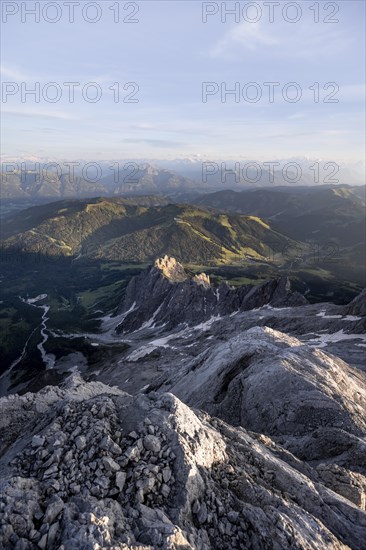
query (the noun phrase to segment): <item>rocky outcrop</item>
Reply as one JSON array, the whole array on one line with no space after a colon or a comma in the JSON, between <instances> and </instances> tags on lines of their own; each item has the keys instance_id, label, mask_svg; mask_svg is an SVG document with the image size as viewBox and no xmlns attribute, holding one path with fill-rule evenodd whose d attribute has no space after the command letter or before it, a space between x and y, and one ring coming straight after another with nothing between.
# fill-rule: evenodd
<instances>
[{"instance_id":1,"label":"rocky outcrop","mask_svg":"<svg viewBox=\"0 0 366 550\"><path fill-rule=\"evenodd\" d=\"M162 258L160 258L155 261L154 267L161 272L164 277L172 282L181 282L186 281L188 277L182 265L173 258L171 258L166 255Z\"/></svg>"},{"instance_id":2,"label":"rocky outcrop","mask_svg":"<svg viewBox=\"0 0 366 550\"><path fill-rule=\"evenodd\" d=\"M344 308L344 312L349 315L359 316L364 317L366 316L366 289L363 289L361 293L357 296Z\"/></svg>"},{"instance_id":3,"label":"rocky outcrop","mask_svg":"<svg viewBox=\"0 0 366 550\"><path fill-rule=\"evenodd\" d=\"M295 338L266 327L255 327L210 347L188 363L179 371L167 375L165 380L158 385L160 391L171 391L190 406L202 409L232 425L239 426L270 437L304 463L312 464L315 460L319 464L315 479L321 479L325 485L365 509L366 505L366 381L364 373L322 350L311 348Z\"/></svg>"},{"instance_id":4,"label":"rocky outcrop","mask_svg":"<svg viewBox=\"0 0 366 550\"><path fill-rule=\"evenodd\" d=\"M210 277L204 273L200 273L202 274L195 275L192 280L198 285L202 285L203 287L208 289L211 286Z\"/></svg>"},{"instance_id":5,"label":"rocky outcrop","mask_svg":"<svg viewBox=\"0 0 366 550\"><path fill-rule=\"evenodd\" d=\"M267 304L277 307L285 307L306 304L306 299L297 292L292 292L290 282L285 276L277 280L270 280L256 286L245 285L236 289L224 284L215 287L210 283L210 279L205 273L191 277L186 273L182 265L173 258L165 257L156 261L154 266L149 268L131 280L126 290L126 295L120 310L126 312L126 316L119 326L117 331L124 332L132 332L141 328L148 328L156 326L164 326L166 330L170 330L180 324L195 325L206 321L213 317L228 315L234 312L250 310Z\"/></svg>"},{"instance_id":6,"label":"rocky outcrop","mask_svg":"<svg viewBox=\"0 0 366 550\"><path fill-rule=\"evenodd\" d=\"M234 425L241 425L254 431L274 436L303 436L317 429L338 428L358 436L366 436L366 376L340 359L325 352L305 345L298 339L265 327L254 327L224 342L220 342L208 349L177 375L178 381L168 380L169 390L190 405L201 408Z\"/></svg>"},{"instance_id":7,"label":"rocky outcrop","mask_svg":"<svg viewBox=\"0 0 366 550\"><path fill-rule=\"evenodd\" d=\"M108 548L112 549L192 549L196 550L248 548L257 549L365 549L366 515L348 499L327 488L310 466L304 467L293 455L266 436L252 434L189 408L171 394L129 395L99 383L85 383L75 375L62 389L45 388L38 394L3 398L0 403L4 415L2 436L7 449L1 457L0 545L5 548L28 549ZM23 427L15 440L5 429L20 420ZM333 474L322 469L323 478Z\"/></svg>"}]
</instances>

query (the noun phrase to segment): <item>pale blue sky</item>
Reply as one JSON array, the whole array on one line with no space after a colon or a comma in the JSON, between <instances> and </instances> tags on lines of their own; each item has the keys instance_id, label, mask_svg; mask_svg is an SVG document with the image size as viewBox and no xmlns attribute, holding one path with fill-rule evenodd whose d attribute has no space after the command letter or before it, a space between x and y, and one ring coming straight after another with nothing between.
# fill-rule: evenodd
<instances>
[{"instance_id":1,"label":"pale blue sky","mask_svg":"<svg viewBox=\"0 0 366 550\"><path fill-rule=\"evenodd\" d=\"M364 153L364 35L365 3L361 1L344 1L330 3L339 5L338 23L314 23L314 12L309 9L315 2L299 1L303 14L299 22L290 24L282 19L281 10L275 12L275 22L269 22L268 9L259 2L263 9L262 16L256 24L243 20L236 24L232 16L223 24L219 14L209 17L206 24L202 23L202 3L198 1L139 1L138 24L113 23L112 0L99 1L102 17L95 25L82 20L81 7L87 3L80 0L73 23L68 23L68 8L60 0L61 20L55 23L35 22L30 15L23 24L19 12L3 23L2 56L3 81L32 86L37 80L42 88L50 81L59 83L63 95L61 101L51 104L42 99L37 104L31 96L23 103L19 92L3 103L3 154L8 156L33 155L42 157L102 159L113 158L168 158L198 154L219 158L231 156L261 159L301 155L336 160L362 160ZM203 104L201 98L202 82L226 82L229 89L238 83L258 82L264 94L258 103L235 102L230 95L223 104L218 93ZM71 81L85 83L96 82L101 86L102 98L95 104L86 102L77 90L74 104L69 104L67 88L62 83ZM107 89L114 83L136 82L139 86L138 103L113 103L113 92ZM314 93L307 88L319 81L321 100L327 94L321 89L328 81L339 84L338 103L314 103ZM279 90L288 82L297 82L304 92L298 103L285 102ZM274 104L268 102L268 90L263 82L280 82L280 88L276 88ZM332 12L324 9L326 2L319 2L321 20ZM121 9L121 18L130 12ZM254 12L248 12L248 18L254 18Z\"/></svg>"}]
</instances>

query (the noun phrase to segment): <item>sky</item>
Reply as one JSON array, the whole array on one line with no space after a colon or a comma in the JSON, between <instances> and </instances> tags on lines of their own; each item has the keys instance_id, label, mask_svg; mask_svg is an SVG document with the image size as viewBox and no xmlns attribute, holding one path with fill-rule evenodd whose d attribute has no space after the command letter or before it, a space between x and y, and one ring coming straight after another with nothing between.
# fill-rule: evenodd
<instances>
[{"instance_id":1,"label":"sky","mask_svg":"<svg viewBox=\"0 0 366 550\"><path fill-rule=\"evenodd\" d=\"M64 159L177 158L195 155L214 158L272 159L298 156L355 162L364 160L365 26L365 2L358 1L325 2L321 1L275 2L271 9L262 2L237 2L240 12L229 14L236 2L203 2L191 0L121 2L105 0L98 2L73 2L74 20L70 21L70 8L65 1L48 2L40 1L40 22L22 8L23 2L2 2L2 154L8 157L33 156ZM39 97L24 92L39 86ZM70 102L71 86L74 81L74 102ZM26 2L26 8L34 9L36 2Z\"/></svg>"}]
</instances>

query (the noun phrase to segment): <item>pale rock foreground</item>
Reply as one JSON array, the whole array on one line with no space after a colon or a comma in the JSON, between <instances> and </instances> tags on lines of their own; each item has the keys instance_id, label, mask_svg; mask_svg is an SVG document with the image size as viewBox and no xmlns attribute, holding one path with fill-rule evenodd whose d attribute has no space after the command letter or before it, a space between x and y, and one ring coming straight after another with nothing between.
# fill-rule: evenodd
<instances>
[{"instance_id":1,"label":"pale rock foreground","mask_svg":"<svg viewBox=\"0 0 366 550\"><path fill-rule=\"evenodd\" d=\"M0 400L2 452L0 462L2 483L0 512L1 520L0 544L2 548L29 549L146 549L150 548L183 549L323 549L366 548L366 515L359 507L312 478L310 465L300 471L298 460L286 450L280 459L281 448L267 437L248 432L241 427L235 428L204 413L193 411L171 394L130 395L98 382L85 383L79 376L72 376L62 388L48 387L35 394L9 396Z\"/></svg>"},{"instance_id":2,"label":"pale rock foreground","mask_svg":"<svg viewBox=\"0 0 366 550\"><path fill-rule=\"evenodd\" d=\"M241 426L248 430L268 436L272 450L274 442L281 446L280 456L293 465L290 455L284 454L284 448L299 459L296 467L365 510L366 506L366 381L365 374L337 357L319 349L313 349L296 338L266 327L254 327L222 342L216 343L197 357L178 374L173 374L168 382L161 386L161 391L168 390L192 407L201 409L234 426Z\"/></svg>"}]
</instances>

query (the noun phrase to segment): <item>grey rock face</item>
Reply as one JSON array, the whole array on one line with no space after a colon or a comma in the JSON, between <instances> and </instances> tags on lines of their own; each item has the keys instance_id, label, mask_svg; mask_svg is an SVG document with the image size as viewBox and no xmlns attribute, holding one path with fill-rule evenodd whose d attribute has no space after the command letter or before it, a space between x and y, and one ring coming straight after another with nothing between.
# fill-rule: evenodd
<instances>
[{"instance_id":1,"label":"grey rock face","mask_svg":"<svg viewBox=\"0 0 366 550\"><path fill-rule=\"evenodd\" d=\"M126 481L126 473L124 472L118 472L116 475L116 485L120 492L121 491L122 491Z\"/></svg>"},{"instance_id":2,"label":"grey rock face","mask_svg":"<svg viewBox=\"0 0 366 550\"><path fill-rule=\"evenodd\" d=\"M120 465L114 460L109 456L103 456L102 458L102 462L104 467L107 471L116 472L120 470Z\"/></svg>"},{"instance_id":3,"label":"grey rock face","mask_svg":"<svg viewBox=\"0 0 366 550\"><path fill-rule=\"evenodd\" d=\"M366 315L366 289L362 289L364 290L350 302L344 309L345 313L349 315L360 316L365 317Z\"/></svg>"},{"instance_id":4,"label":"grey rock face","mask_svg":"<svg viewBox=\"0 0 366 550\"><path fill-rule=\"evenodd\" d=\"M159 440L156 436L152 435L146 435L143 440L143 445L147 450L152 452L155 453L159 453L161 448L161 445Z\"/></svg>"},{"instance_id":5,"label":"grey rock face","mask_svg":"<svg viewBox=\"0 0 366 550\"><path fill-rule=\"evenodd\" d=\"M217 415L232 424L240 424L254 431L270 435L301 436L317 428L339 428L358 436L366 436L366 381L363 373L352 368L340 359L319 349L313 349L295 338L269 328L255 327L211 348L197 367L190 370L188 366L177 381L168 388L190 405L206 410L211 414Z\"/></svg>"},{"instance_id":6,"label":"grey rock face","mask_svg":"<svg viewBox=\"0 0 366 550\"><path fill-rule=\"evenodd\" d=\"M351 502L356 493L343 497L326 487L323 478L334 485L343 482L342 495L346 494L347 480L343 472L320 464L316 470L309 466L304 470L296 458L269 438L232 427L203 413L194 412L171 394L132 397L107 386L83 383L76 377L68 382L68 387L60 390L56 399L48 395L52 388L47 388L32 398L42 410L35 419L22 405L30 396L13 399L3 398L0 403L10 422L15 415L23 414L28 431L17 438L1 457L2 489L0 500L0 544L5 548L95 548L198 549L272 548L277 549L365 549L366 515ZM48 457L42 455L43 446L28 446L34 435L44 439L52 457L58 450L49 445L60 431L66 435L54 474L45 480L44 473ZM79 449L75 445L77 426L82 426L88 443L87 448ZM119 471L102 467L107 464L119 464ZM350 487L359 485L355 475ZM127 452L132 448L139 454ZM113 452L118 446L120 454ZM75 384L79 394L74 393Z\"/></svg>"},{"instance_id":7,"label":"grey rock face","mask_svg":"<svg viewBox=\"0 0 366 550\"><path fill-rule=\"evenodd\" d=\"M81 450L85 448L86 446L86 438L83 436L78 436L75 441L75 446L76 444L77 449Z\"/></svg>"},{"instance_id":8,"label":"grey rock face","mask_svg":"<svg viewBox=\"0 0 366 550\"><path fill-rule=\"evenodd\" d=\"M199 359L194 360L179 374L172 375L163 385L188 404L206 411L235 426L239 426L271 437L271 443L276 442L283 446L301 461L302 467L315 461L321 462L312 479L318 480L364 509L366 496L366 463L364 459L366 448L366 380L364 372L351 367L340 359L319 349L313 349L294 338L268 328L256 327L215 345ZM287 460L286 456L281 451L280 456Z\"/></svg>"},{"instance_id":9,"label":"grey rock face","mask_svg":"<svg viewBox=\"0 0 366 550\"><path fill-rule=\"evenodd\" d=\"M307 304L306 300L301 294L291 291L289 280L285 277L275 280L270 280L256 286L247 285L234 289L223 283L216 288L211 285L209 277L203 274L190 278L182 266L173 258L165 257L156 261L154 266L146 270L131 280L126 290L125 298L121 308L121 312L127 312L126 316L117 329L120 332L132 332L142 327L160 326L164 325L166 330L170 330L180 324L194 325L206 321L212 317L228 315L237 311L244 311L260 307L267 304L277 307L283 307Z\"/></svg>"},{"instance_id":10,"label":"grey rock face","mask_svg":"<svg viewBox=\"0 0 366 550\"><path fill-rule=\"evenodd\" d=\"M37 435L35 435L34 437L33 435L32 441L31 443L32 447L36 447L37 448L43 446L45 439L44 438Z\"/></svg>"}]
</instances>

